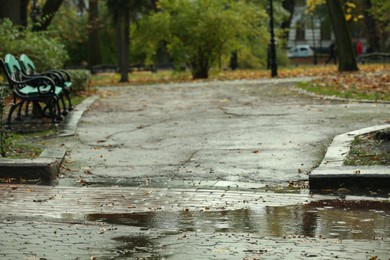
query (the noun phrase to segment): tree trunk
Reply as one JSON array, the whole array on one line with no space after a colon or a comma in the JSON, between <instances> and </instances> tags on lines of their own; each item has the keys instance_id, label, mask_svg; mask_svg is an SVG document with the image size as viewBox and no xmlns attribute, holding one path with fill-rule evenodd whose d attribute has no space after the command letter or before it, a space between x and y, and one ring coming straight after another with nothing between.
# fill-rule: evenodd
<instances>
[{"instance_id":1,"label":"tree trunk","mask_svg":"<svg viewBox=\"0 0 390 260\"><path fill-rule=\"evenodd\" d=\"M101 63L100 43L99 30L100 26L98 10L98 0L89 0L88 25L88 65L91 66L96 65Z\"/></svg>"},{"instance_id":2,"label":"tree trunk","mask_svg":"<svg viewBox=\"0 0 390 260\"><path fill-rule=\"evenodd\" d=\"M121 76L120 81L121 82L128 82L129 80L128 76L129 60L129 42L130 22L130 18L129 9L127 8L123 8L123 9L118 11L119 15L117 23L118 28L117 31L119 34L117 39L119 39L118 45L119 49L118 51L119 55L118 59L119 63L119 71Z\"/></svg>"},{"instance_id":3,"label":"tree trunk","mask_svg":"<svg viewBox=\"0 0 390 260\"><path fill-rule=\"evenodd\" d=\"M21 22L21 0L0 0L0 20L4 18L7 18L11 20L13 24L18 25L22 25Z\"/></svg>"},{"instance_id":4,"label":"tree trunk","mask_svg":"<svg viewBox=\"0 0 390 260\"><path fill-rule=\"evenodd\" d=\"M20 24L24 27L26 28L28 24L28 8L29 0L21 0L20 13Z\"/></svg>"},{"instance_id":5,"label":"tree trunk","mask_svg":"<svg viewBox=\"0 0 390 260\"><path fill-rule=\"evenodd\" d=\"M198 67L193 67L191 71L192 77L194 79L208 79L209 75L209 69L203 66L196 66Z\"/></svg>"},{"instance_id":6,"label":"tree trunk","mask_svg":"<svg viewBox=\"0 0 390 260\"><path fill-rule=\"evenodd\" d=\"M368 50L371 52L380 51L380 40L378 31L375 19L369 11L372 6L371 0L365 0L364 3L364 14L367 33L368 43Z\"/></svg>"},{"instance_id":7,"label":"tree trunk","mask_svg":"<svg viewBox=\"0 0 390 260\"><path fill-rule=\"evenodd\" d=\"M44 5L42 9L42 15L35 20L34 23L33 27L33 31L39 31L46 30L50 24L56 12L57 12L64 0L47 0Z\"/></svg>"},{"instance_id":8,"label":"tree trunk","mask_svg":"<svg viewBox=\"0 0 390 260\"><path fill-rule=\"evenodd\" d=\"M354 48L347 23L344 14L340 0L326 0L327 5L332 26L335 34L336 41L336 45L338 60L338 70L341 72L352 71L356 71L358 70Z\"/></svg>"},{"instance_id":9,"label":"tree trunk","mask_svg":"<svg viewBox=\"0 0 390 260\"><path fill-rule=\"evenodd\" d=\"M4 18L7 18L11 20L14 25L18 25L22 26L26 28L28 24L27 13L29 0L0 0L0 20Z\"/></svg>"},{"instance_id":10,"label":"tree trunk","mask_svg":"<svg viewBox=\"0 0 390 260\"><path fill-rule=\"evenodd\" d=\"M207 55L202 52L203 51L198 51L200 52L194 57L193 58L191 64L191 71L193 79L208 79L210 67Z\"/></svg>"},{"instance_id":11,"label":"tree trunk","mask_svg":"<svg viewBox=\"0 0 390 260\"><path fill-rule=\"evenodd\" d=\"M292 19L294 13L295 5L295 0L283 0L282 3L282 7L289 12L289 16L282 22L281 27L284 31L284 36L288 41L289 31Z\"/></svg>"}]
</instances>

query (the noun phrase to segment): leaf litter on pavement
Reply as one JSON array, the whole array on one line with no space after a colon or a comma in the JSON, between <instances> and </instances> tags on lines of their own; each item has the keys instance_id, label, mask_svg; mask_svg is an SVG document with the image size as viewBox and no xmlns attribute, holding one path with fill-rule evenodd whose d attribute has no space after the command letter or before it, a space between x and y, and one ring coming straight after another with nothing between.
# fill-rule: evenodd
<instances>
[{"instance_id":1,"label":"leaf litter on pavement","mask_svg":"<svg viewBox=\"0 0 390 260\"><path fill-rule=\"evenodd\" d=\"M298 66L287 68L280 68L278 71L278 78L311 77L316 77L313 81L297 85L307 91L322 95L335 96L350 99L360 99L376 101L390 101L390 64L359 64L359 71L353 72L346 72L340 73L335 65ZM132 85L155 84L178 82L192 82L191 76L189 72L158 71L157 73L145 72L137 72L129 74L129 82L124 84ZM267 70L254 70L247 69L243 70L235 70L211 71L209 80L228 80L259 79L270 78L270 72ZM97 86L102 85L107 86L114 85L118 85L119 75L106 73L92 79L92 84ZM378 150L374 144L380 145L378 143L366 138L366 142L362 141L360 145L360 149L371 150ZM356 152L354 162L349 161L348 164L360 163L366 161L358 156L364 153ZM377 155L373 158L382 158L378 161L386 160L386 154ZM261 151L255 151L252 153L258 153Z\"/></svg>"}]
</instances>

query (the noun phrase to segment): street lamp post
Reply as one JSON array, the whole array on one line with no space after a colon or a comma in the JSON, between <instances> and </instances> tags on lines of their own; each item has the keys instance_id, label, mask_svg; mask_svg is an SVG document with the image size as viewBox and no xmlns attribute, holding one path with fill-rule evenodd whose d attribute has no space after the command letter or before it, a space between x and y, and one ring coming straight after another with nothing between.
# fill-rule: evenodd
<instances>
[{"instance_id":1,"label":"street lamp post","mask_svg":"<svg viewBox=\"0 0 390 260\"><path fill-rule=\"evenodd\" d=\"M271 36L270 43L270 59L271 75L272 77L276 77L277 76L277 72L276 53L275 40L274 29L273 10L273 0L270 0L270 32Z\"/></svg>"}]
</instances>

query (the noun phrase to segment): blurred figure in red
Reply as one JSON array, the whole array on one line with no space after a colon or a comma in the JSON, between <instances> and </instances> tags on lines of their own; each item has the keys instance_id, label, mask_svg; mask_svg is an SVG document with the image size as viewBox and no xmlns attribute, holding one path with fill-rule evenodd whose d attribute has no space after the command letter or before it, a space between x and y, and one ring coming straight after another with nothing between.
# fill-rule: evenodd
<instances>
[{"instance_id":1,"label":"blurred figure in red","mask_svg":"<svg viewBox=\"0 0 390 260\"><path fill-rule=\"evenodd\" d=\"M363 54L363 45L361 41L359 39L356 44L356 52L357 56L361 56L359 55Z\"/></svg>"}]
</instances>

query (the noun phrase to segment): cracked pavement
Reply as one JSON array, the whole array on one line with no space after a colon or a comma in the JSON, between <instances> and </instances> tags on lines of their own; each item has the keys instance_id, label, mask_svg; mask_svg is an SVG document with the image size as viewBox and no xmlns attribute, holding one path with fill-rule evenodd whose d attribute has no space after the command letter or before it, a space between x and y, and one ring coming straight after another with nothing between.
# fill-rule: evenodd
<instances>
[{"instance_id":1,"label":"cracked pavement","mask_svg":"<svg viewBox=\"0 0 390 260\"><path fill-rule=\"evenodd\" d=\"M103 88L99 90L103 97L99 99L83 117L76 130L80 141L66 144L69 150L67 167L71 172L84 174L81 169L87 168L90 176L82 176L86 179L109 178L129 182L139 182L149 178L158 185L172 181L182 181L195 180L246 182L259 183L270 186L286 186L291 181L308 180L307 174L320 163L325 152L333 137L339 134L360 128L383 123L389 118L387 104L368 104L326 100L300 95L293 87L294 83L281 80L252 82L216 82L202 83Z\"/></svg>"}]
</instances>

